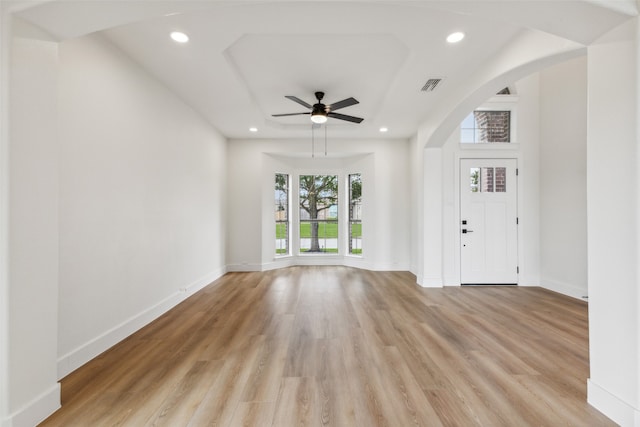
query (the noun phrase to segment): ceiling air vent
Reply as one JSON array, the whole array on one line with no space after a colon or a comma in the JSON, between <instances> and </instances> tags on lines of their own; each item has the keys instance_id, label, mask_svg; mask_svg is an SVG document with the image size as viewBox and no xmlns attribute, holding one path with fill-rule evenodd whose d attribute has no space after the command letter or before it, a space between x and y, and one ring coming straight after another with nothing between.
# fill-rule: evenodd
<instances>
[{"instance_id":1,"label":"ceiling air vent","mask_svg":"<svg viewBox=\"0 0 640 427\"><path fill-rule=\"evenodd\" d=\"M427 92L431 92L435 90L438 85L442 82L443 78L429 78L422 88L421 91Z\"/></svg>"}]
</instances>

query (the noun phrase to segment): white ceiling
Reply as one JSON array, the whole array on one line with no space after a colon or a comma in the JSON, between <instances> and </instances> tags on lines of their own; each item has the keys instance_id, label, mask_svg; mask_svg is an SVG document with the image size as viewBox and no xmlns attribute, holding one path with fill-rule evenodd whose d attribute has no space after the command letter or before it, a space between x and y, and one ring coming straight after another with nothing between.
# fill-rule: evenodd
<instances>
[{"instance_id":1,"label":"white ceiling","mask_svg":"<svg viewBox=\"0 0 640 427\"><path fill-rule=\"evenodd\" d=\"M309 116L273 118L271 114L304 112L304 107L283 97L291 94L313 105L315 91L325 91L324 103L331 103L353 96L361 103L338 112L365 118L360 125L329 118L328 127L331 136L350 138L408 138L449 93L522 31L541 31L584 44L590 43L603 33L636 13L635 0L585 1L500 0L450 1L250 1L48 1L24 9L17 13L61 40L99 31L161 81L229 138L291 138L308 136L310 132ZM168 37L173 30L185 31L191 39L187 44L177 44ZM444 38L453 31L464 31L467 37L457 45L448 44ZM445 78L434 92L421 92L428 78ZM385 135L378 132L382 125L390 129ZM248 132L253 125L259 129L256 133Z\"/></svg>"}]
</instances>

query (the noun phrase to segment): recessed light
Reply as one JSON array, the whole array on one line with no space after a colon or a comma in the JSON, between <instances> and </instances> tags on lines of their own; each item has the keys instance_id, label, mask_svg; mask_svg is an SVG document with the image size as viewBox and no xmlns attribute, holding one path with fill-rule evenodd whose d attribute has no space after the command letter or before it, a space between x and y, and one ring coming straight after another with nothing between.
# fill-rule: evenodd
<instances>
[{"instance_id":1,"label":"recessed light","mask_svg":"<svg viewBox=\"0 0 640 427\"><path fill-rule=\"evenodd\" d=\"M383 133L388 131L388 128L386 127L382 127L378 130Z\"/></svg>"},{"instance_id":2,"label":"recessed light","mask_svg":"<svg viewBox=\"0 0 640 427\"><path fill-rule=\"evenodd\" d=\"M185 43L189 41L189 37L184 33L176 31L172 32L171 31L170 37L175 41L179 43Z\"/></svg>"},{"instance_id":3,"label":"recessed light","mask_svg":"<svg viewBox=\"0 0 640 427\"><path fill-rule=\"evenodd\" d=\"M251 132L256 132L259 130L255 127L250 127L249 130Z\"/></svg>"},{"instance_id":4,"label":"recessed light","mask_svg":"<svg viewBox=\"0 0 640 427\"><path fill-rule=\"evenodd\" d=\"M448 36L446 40L450 43L456 43L461 41L465 36L465 34L461 32L454 32Z\"/></svg>"}]
</instances>

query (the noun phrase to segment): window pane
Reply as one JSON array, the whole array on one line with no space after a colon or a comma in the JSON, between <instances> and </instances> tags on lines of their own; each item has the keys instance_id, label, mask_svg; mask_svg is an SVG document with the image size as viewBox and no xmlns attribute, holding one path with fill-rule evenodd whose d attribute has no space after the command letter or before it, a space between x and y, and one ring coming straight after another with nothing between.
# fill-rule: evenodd
<instances>
[{"instance_id":1,"label":"window pane","mask_svg":"<svg viewBox=\"0 0 640 427\"><path fill-rule=\"evenodd\" d=\"M361 222L362 218L362 183L361 174L351 174L349 177L349 240L348 244L349 248L349 254L362 254L362 226Z\"/></svg>"},{"instance_id":2,"label":"window pane","mask_svg":"<svg viewBox=\"0 0 640 427\"><path fill-rule=\"evenodd\" d=\"M275 185L275 217L276 221L282 221L288 219L288 175L284 174L276 174Z\"/></svg>"},{"instance_id":3,"label":"window pane","mask_svg":"<svg viewBox=\"0 0 640 427\"><path fill-rule=\"evenodd\" d=\"M466 129L462 128L461 131L461 143L475 143L475 129Z\"/></svg>"},{"instance_id":4,"label":"window pane","mask_svg":"<svg viewBox=\"0 0 640 427\"><path fill-rule=\"evenodd\" d=\"M276 255L286 255L289 253L289 249L288 245L289 241L289 224L286 222L276 223Z\"/></svg>"},{"instance_id":5,"label":"window pane","mask_svg":"<svg viewBox=\"0 0 640 427\"><path fill-rule=\"evenodd\" d=\"M334 175L301 175L300 180L300 190L299 194L300 206L300 252L316 252L320 253L325 252L338 253L338 177Z\"/></svg>"},{"instance_id":6,"label":"window pane","mask_svg":"<svg viewBox=\"0 0 640 427\"><path fill-rule=\"evenodd\" d=\"M474 112L476 127L479 131L477 137L477 142L497 143L510 141L510 111L476 111Z\"/></svg>"},{"instance_id":7,"label":"window pane","mask_svg":"<svg viewBox=\"0 0 640 427\"><path fill-rule=\"evenodd\" d=\"M338 221L316 220L300 220L300 253L338 253Z\"/></svg>"},{"instance_id":8,"label":"window pane","mask_svg":"<svg viewBox=\"0 0 640 427\"><path fill-rule=\"evenodd\" d=\"M460 127L461 132L460 139L461 143L510 143L510 137L511 111L505 110L490 111L480 110L476 110L464 119Z\"/></svg>"},{"instance_id":9,"label":"window pane","mask_svg":"<svg viewBox=\"0 0 640 427\"><path fill-rule=\"evenodd\" d=\"M475 121L474 116L473 114L469 114L463 121L461 125L462 128L475 128Z\"/></svg>"},{"instance_id":10,"label":"window pane","mask_svg":"<svg viewBox=\"0 0 640 427\"><path fill-rule=\"evenodd\" d=\"M498 192L506 192L506 168L504 167L496 167L495 170L495 191Z\"/></svg>"},{"instance_id":11,"label":"window pane","mask_svg":"<svg viewBox=\"0 0 640 427\"><path fill-rule=\"evenodd\" d=\"M475 122L473 112L465 118L461 124L461 143L472 143L476 142L475 137Z\"/></svg>"},{"instance_id":12,"label":"window pane","mask_svg":"<svg viewBox=\"0 0 640 427\"><path fill-rule=\"evenodd\" d=\"M350 220L361 220L361 205L362 187L361 174L350 174L349 177L349 200L350 204L349 209L349 216Z\"/></svg>"},{"instance_id":13,"label":"window pane","mask_svg":"<svg viewBox=\"0 0 640 427\"><path fill-rule=\"evenodd\" d=\"M474 193L476 193L480 191L480 185L479 187L480 177L480 168L470 168L470 191Z\"/></svg>"},{"instance_id":14,"label":"window pane","mask_svg":"<svg viewBox=\"0 0 640 427\"><path fill-rule=\"evenodd\" d=\"M289 254L289 177L287 174L275 174L275 215L276 255L285 255Z\"/></svg>"},{"instance_id":15,"label":"window pane","mask_svg":"<svg viewBox=\"0 0 640 427\"><path fill-rule=\"evenodd\" d=\"M362 255L362 223L358 221L350 221L349 226L349 254Z\"/></svg>"},{"instance_id":16,"label":"window pane","mask_svg":"<svg viewBox=\"0 0 640 427\"><path fill-rule=\"evenodd\" d=\"M470 168L470 192L494 192L494 188L498 181L495 177L496 173L502 173L501 184L503 189L495 190L496 191L505 191L506 185L506 168L481 167L483 168Z\"/></svg>"},{"instance_id":17,"label":"window pane","mask_svg":"<svg viewBox=\"0 0 640 427\"><path fill-rule=\"evenodd\" d=\"M480 178L480 182L481 192L494 192L494 168L490 167L485 167L481 169Z\"/></svg>"}]
</instances>

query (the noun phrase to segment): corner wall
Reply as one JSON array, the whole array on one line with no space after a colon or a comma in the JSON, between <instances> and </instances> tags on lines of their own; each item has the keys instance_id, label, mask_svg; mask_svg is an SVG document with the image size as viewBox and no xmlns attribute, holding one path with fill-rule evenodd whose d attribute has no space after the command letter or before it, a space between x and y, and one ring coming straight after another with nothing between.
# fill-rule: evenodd
<instances>
[{"instance_id":1,"label":"corner wall","mask_svg":"<svg viewBox=\"0 0 640 427\"><path fill-rule=\"evenodd\" d=\"M37 424L60 406L60 390L56 373L58 325L58 162L57 107L58 44L54 42L15 37L12 42L11 75L9 166L9 293L8 333L9 339L9 368L7 383L9 410L7 424L15 426L28 426Z\"/></svg>"},{"instance_id":2,"label":"corner wall","mask_svg":"<svg viewBox=\"0 0 640 427\"><path fill-rule=\"evenodd\" d=\"M588 402L622 426L640 426L640 272L640 206L638 165L640 157L640 106L640 87L638 73L640 57L640 42L638 18L634 18L611 32L588 48L588 85L589 97L587 151L587 204L588 250L590 378L588 382Z\"/></svg>"},{"instance_id":3,"label":"corner wall","mask_svg":"<svg viewBox=\"0 0 640 427\"><path fill-rule=\"evenodd\" d=\"M587 163L586 154L587 126L587 57L580 57L540 71L540 224L541 286L578 298L588 295L587 278Z\"/></svg>"},{"instance_id":4,"label":"corner wall","mask_svg":"<svg viewBox=\"0 0 640 427\"><path fill-rule=\"evenodd\" d=\"M8 218L9 206L9 146L10 142L9 131L9 96L11 29L11 15L5 2L0 4L0 426L4 427L8 425L8 420L10 412L9 403L9 353L10 349L9 328L9 294L10 290L9 275L9 240L8 236L9 224Z\"/></svg>"}]
</instances>

